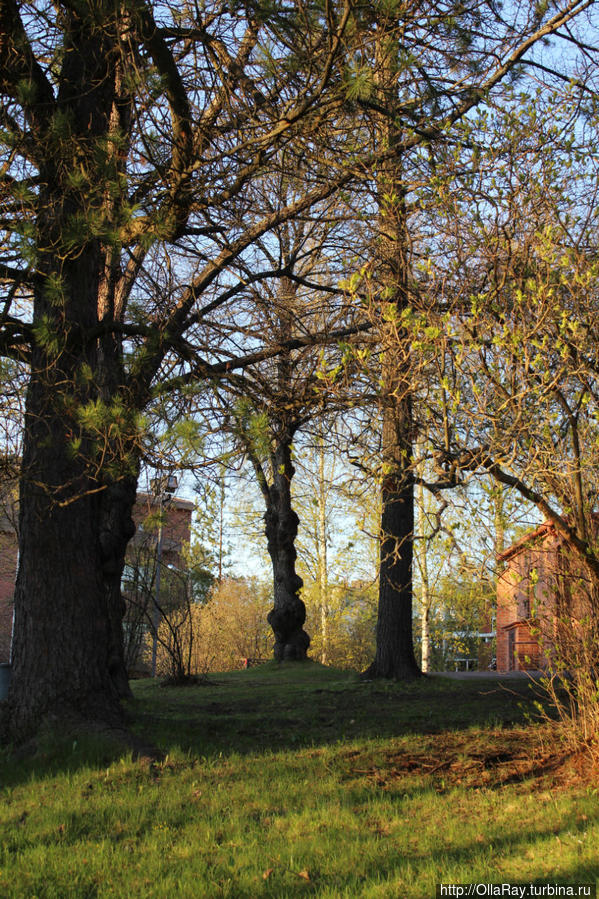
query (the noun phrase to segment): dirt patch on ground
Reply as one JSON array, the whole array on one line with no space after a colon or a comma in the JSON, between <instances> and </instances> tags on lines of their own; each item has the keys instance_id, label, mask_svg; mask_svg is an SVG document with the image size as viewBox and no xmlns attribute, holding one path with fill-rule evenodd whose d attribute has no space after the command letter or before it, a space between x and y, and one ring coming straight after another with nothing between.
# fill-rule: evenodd
<instances>
[{"instance_id":1,"label":"dirt patch on ground","mask_svg":"<svg viewBox=\"0 0 599 899\"><path fill-rule=\"evenodd\" d=\"M455 786L492 789L508 784L526 782L534 789L565 788L599 782L599 769L585 753L574 754L556 747L550 732L544 732L539 727L539 733L531 739L531 729L495 730L465 734L447 732L436 735L434 739L423 737L417 750L388 750L372 764L367 756L357 751L347 754L347 780L365 779L374 786L388 790L396 789L400 780L423 779L440 792Z\"/></svg>"}]
</instances>

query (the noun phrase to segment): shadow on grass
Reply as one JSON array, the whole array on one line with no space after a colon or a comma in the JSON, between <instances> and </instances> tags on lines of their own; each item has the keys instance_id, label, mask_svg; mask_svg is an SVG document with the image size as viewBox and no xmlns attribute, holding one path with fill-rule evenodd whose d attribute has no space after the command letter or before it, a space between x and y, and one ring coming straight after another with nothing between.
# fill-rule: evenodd
<instances>
[{"instance_id":1,"label":"shadow on grass","mask_svg":"<svg viewBox=\"0 0 599 899\"><path fill-rule=\"evenodd\" d=\"M463 680L424 677L413 682L361 681L356 673L335 670L311 662L278 664L272 663L253 669L213 676L200 685L162 688L158 682L149 679L132 683L135 699L127 704L130 726L137 738L168 753L178 749L193 756L208 758L231 754L243 755L413 734L427 734L489 726L511 726L526 723L533 713L536 696L527 681ZM124 756L123 743L106 735L46 733L39 738L34 756L22 757L8 749L0 750L0 786L11 785L33 777L104 767Z\"/></svg>"},{"instance_id":2,"label":"shadow on grass","mask_svg":"<svg viewBox=\"0 0 599 899\"><path fill-rule=\"evenodd\" d=\"M432 864L440 872L449 870L461 871L461 876L476 869L481 863L481 852L484 848L478 840L471 841L462 846L454 848L443 847L436 849L433 862L430 850L414 851L407 847L400 847L390 838L387 851L382 850L379 857L362 871L359 886L349 872L345 883L340 882L338 873L332 879L323 874L314 877L312 893L319 894L328 887L333 887L339 896L360 895L359 888L366 889L374 884L380 889L386 885L397 890L396 879L402 879L410 883L421 880ZM571 815L566 815L559 825L546 826L540 821L538 826L516 829L507 836L495 837L487 847L496 858L526 856L539 841L547 842L566 837L571 838L579 834L584 835L585 828ZM550 874L543 867L541 852L536 864L531 862L528 877L507 878L499 872L484 882L543 886L550 884L569 885L595 884L599 875L599 865L591 862L561 866ZM284 893L288 897L305 894L305 890L300 888ZM434 875L437 883L445 879L440 873ZM265 891L264 895L277 896L276 887L272 893ZM434 898L434 888L426 897ZM592 823L599 821L599 811Z\"/></svg>"},{"instance_id":3,"label":"shadow on grass","mask_svg":"<svg viewBox=\"0 0 599 899\"><path fill-rule=\"evenodd\" d=\"M381 851L370 864L362 868L359 878L349 868L344 879L337 871L332 877L323 871L311 873L313 880L309 885L301 884L281 891L274 878L259 895L278 897L283 895L288 899L295 896L327 894L340 897L359 896L376 885L378 896L400 896L401 883L414 884L423 880L433 864L437 871L434 875L436 883L450 881L442 876L441 871L460 871L462 878L481 864L481 843L477 840L456 848L441 847L435 851L433 863L430 851L420 852L397 846L396 841L389 839L386 843L381 839ZM539 841L549 841L565 836L569 837L584 832L571 816L566 816L559 827L538 826L522 828L505 837L494 838L488 848L498 858L508 856L512 858L531 853L531 848ZM599 865L592 862L561 866L550 874L543 870L542 854L536 864L532 863L527 877L507 878L500 873L485 879L485 883L530 885L541 886L550 885L596 884L599 874ZM432 886L420 899L434 899L436 887ZM240 891L236 894L239 899L252 899L252 891ZM385 887L394 892L384 892ZM594 821L599 819L599 811Z\"/></svg>"},{"instance_id":4,"label":"shadow on grass","mask_svg":"<svg viewBox=\"0 0 599 899\"><path fill-rule=\"evenodd\" d=\"M547 820L540 814L534 824L526 823L505 832L505 822L491 827L486 846L472 827L467 836L451 835L453 845L446 845L442 835L418 844L417 823L413 832L399 840L396 834L381 832L375 843L369 843L369 858L358 865L340 869L334 858L316 852L312 855L308 881L298 880L285 854L272 860L268 879L249 888L236 882L234 896L238 899L260 896L286 897L317 895L358 897L376 885L379 895L398 895L401 883L429 882L432 876L439 881L448 880L447 872L461 872L461 881L467 879L467 872L498 869L501 860L531 858L525 881L498 875L487 878L491 882L516 882L542 884L594 883L599 870L590 860L573 864L566 859L547 877L547 857L555 855L555 840L570 844L585 836L585 830L599 822L599 806L586 807L584 817L573 807L557 811ZM60 849L75 847L101 833L114 852L123 842L138 851L151 839L156 828L156 804L148 802L143 815L131 810L133 824L124 830L107 825L107 812L101 809L81 810L72 813L60 838ZM366 824L373 815L372 789L364 784L361 789L351 789L344 795L344 808L351 808L362 829L346 832L345 856L358 858ZM220 846L215 834L223 824L221 806L205 809L213 839L210 886L230 880L234 868L226 839ZM161 869L153 871L156 878L177 876L178 868L189 864L189 858L180 859L165 850ZM18 835L19 821L16 808L14 820L7 829L6 852L23 851L23 842ZM189 823L190 806L181 800L177 819L169 817L169 826L173 832ZM265 802L252 825L268 839L268 820L273 814ZM391 799L400 808L428 789L407 787ZM49 830L33 839L32 845L51 849L56 843L56 835ZM81 870L82 890L85 883L93 890L92 875ZM249 822L251 813L241 804L241 812ZM141 773L128 772L127 777L143 778ZM435 895L432 891L420 894L420 898ZM163 790L170 792L168 778ZM183 891L181 895L202 895ZM96 895L82 891L76 895ZM222 895L213 890L208 895Z\"/></svg>"},{"instance_id":5,"label":"shadow on grass","mask_svg":"<svg viewBox=\"0 0 599 899\"><path fill-rule=\"evenodd\" d=\"M105 735L72 732L68 734L48 730L40 734L33 745L28 745L25 750L11 747L0 747L0 790L34 779L54 776L66 773L75 773L84 769L95 770L105 768L122 758L126 753L121 739Z\"/></svg>"},{"instance_id":6,"label":"shadow on grass","mask_svg":"<svg viewBox=\"0 0 599 899\"><path fill-rule=\"evenodd\" d=\"M426 677L407 683L379 681L361 681L356 674L326 668L316 663L291 663L280 668L274 664L218 677L212 687L159 689L151 681L134 684L135 701L130 706L137 732L167 751L176 746L187 752L207 756L234 753L243 754L419 733L426 734L492 725L511 726L526 723L534 713L535 694L527 681L505 682L494 680L459 681Z\"/></svg>"}]
</instances>

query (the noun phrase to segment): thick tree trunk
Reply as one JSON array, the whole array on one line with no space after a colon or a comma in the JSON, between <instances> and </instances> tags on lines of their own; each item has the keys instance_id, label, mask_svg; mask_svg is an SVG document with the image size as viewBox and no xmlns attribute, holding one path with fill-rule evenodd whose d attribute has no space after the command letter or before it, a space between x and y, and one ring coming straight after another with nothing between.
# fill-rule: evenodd
<instances>
[{"instance_id":1,"label":"thick tree trunk","mask_svg":"<svg viewBox=\"0 0 599 899\"><path fill-rule=\"evenodd\" d=\"M120 718L119 698L130 695L124 660L122 633L123 601L120 588L127 544L135 530L131 516L136 494L136 479L133 473L104 485L96 475L96 446L81 430L76 416L87 398L79 386L78 370L94 363L93 350L84 357L70 357L66 352L50 366L44 353L35 352L34 369L28 393L20 503L20 561L15 593L15 615L9 732L17 739L33 731L44 716L77 715L114 722ZM78 279L78 290L82 290L82 278Z\"/></svg>"},{"instance_id":2,"label":"thick tree trunk","mask_svg":"<svg viewBox=\"0 0 599 899\"><path fill-rule=\"evenodd\" d=\"M108 255L98 234L98 224L111 218L105 199L116 191L117 171L103 155L109 137L116 96L115 72L119 57L110 7L91 15L85 6L67 9L68 37L56 104L68 141L50 129L46 156L40 168L40 195L36 225L37 254L33 312L35 339L32 347L30 380L27 394L22 474L20 489L20 560L16 585L12 679L8 702L7 733L19 740L35 731L45 718L86 717L114 724L121 716L119 697L127 692L120 636L120 581L135 487L114 487L118 480L110 445L110 404L114 396L114 372L107 378L101 347L87 335L97 326L100 317L110 322L115 310L100 309ZM104 471L111 470L108 483Z\"/></svg>"},{"instance_id":3,"label":"thick tree trunk","mask_svg":"<svg viewBox=\"0 0 599 899\"><path fill-rule=\"evenodd\" d=\"M18 740L35 730L45 716L86 716L113 722L120 717L119 692L123 693L123 684L117 685L110 672L116 673L115 659L117 636L114 598L107 588L107 555L102 546L103 492L94 474L95 446L81 430L78 416L93 388L81 384L80 371L95 364L94 349L77 354L64 351L50 354L36 346L33 354L31 379L27 399L20 501L20 559L16 586L13 655L13 674L9 698L9 734ZM94 252L80 255L70 286L85 307L86 286L93 292L96 261ZM109 577L111 588L116 591L116 568ZM54 336L60 335L60 322L55 322ZM45 299L41 295L37 305L44 307Z\"/></svg>"},{"instance_id":4,"label":"thick tree trunk","mask_svg":"<svg viewBox=\"0 0 599 899\"><path fill-rule=\"evenodd\" d=\"M275 636L274 658L278 660L304 660L311 640L303 629L306 615L305 605L298 595L304 581L296 574L295 563L297 556L295 548L299 519L292 507L291 494L291 481L295 470L291 461L291 439L280 441L274 453L273 464L273 483L268 490L267 508L265 520L269 554L272 562L274 581L274 606L267 617Z\"/></svg>"},{"instance_id":5,"label":"thick tree trunk","mask_svg":"<svg viewBox=\"0 0 599 899\"><path fill-rule=\"evenodd\" d=\"M377 124L378 140L381 149L396 149L396 156L388 158L379 168L377 179L379 211L379 237L377 245L382 309L381 345L383 350L381 401L383 411L382 454L382 507L376 658L364 674L369 677L410 678L420 675L413 648L412 615L412 578L414 519L413 441L414 429L412 402L412 359L409 339L400 323L401 314L410 307L409 260L410 248L400 146L402 137L396 90L397 47L394 22L385 20L379 24L376 48L376 76L382 113Z\"/></svg>"},{"instance_id":6,"label":"thick tree trunk","mask_svg":"<svg viewBox=\"0 0 599 899\"><path fill-rule=\"evenodd\" d=\"M62 507L48 498L43 487L26 481L21 493L21 534L19 571L15 591L15 613L12 680L9 698L9 735L19 740L36 729L45 715L94 717L111 722L120 718L119 691L109 671L114 640L102 575L102 560L98 536L99 502L95 495L85 495Z\"/></svg>"},{"instance_id":7,"label":"thick tree trunk","mask_svg":"<svg viewBox=\"0 0 599 899\"><path fill-rule=\"evenodd\" d=\"M411 446L407 434L411 419L411 404L408 396L399 401L391 403L383 424L384 458L389 466L393 457L393 470L383 481L377 632L375 659L364 675L368 677L407 679L419 676L420 672L414 655L412 619L412 581L414 514L414 487L411 466Z\"/></svg>"}]
</instances>

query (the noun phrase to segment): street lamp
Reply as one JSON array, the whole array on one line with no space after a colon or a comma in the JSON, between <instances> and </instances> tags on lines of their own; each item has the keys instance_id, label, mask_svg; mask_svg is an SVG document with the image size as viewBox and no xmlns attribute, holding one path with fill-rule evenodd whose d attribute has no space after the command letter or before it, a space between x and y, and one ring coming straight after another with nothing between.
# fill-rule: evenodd
<instances>
[{"instance_id":1,"label":"street lamp","mask_svg":"<svg viewBox=\"0 0 599 899\"><path fill-rule=\"evenodd\" d=\"M157 543L156 572L153 623L152 666L152 677L156 677L158 630L160 622L160 593L163 538L163 511L166 498L174 494L178 485L177 478L173 475L166 475L151 480L151 488L159 503L159 525Z\"/></svg>"}]
</instances>

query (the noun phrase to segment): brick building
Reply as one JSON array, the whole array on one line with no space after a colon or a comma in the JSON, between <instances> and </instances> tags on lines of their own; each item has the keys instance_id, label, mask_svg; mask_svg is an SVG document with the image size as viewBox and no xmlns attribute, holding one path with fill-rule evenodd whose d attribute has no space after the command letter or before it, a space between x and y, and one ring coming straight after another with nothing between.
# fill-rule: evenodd
<instances>
[{"instance_id":1,"label":"brick building","mask_svg":"<svg viewBox=\"0 0 599 899\"><path fill-rule=\"evenodd\" d=\"M12 632L13 608L13 596L18 558L18 543L14 523L4 510L0 515L0 663L10 662L10 648Z\"/></svg>"},{"instance_id":2,"label":"brick building","mask_svg":"<svg viewBox=\"0 0 599 899\"><path fill-rule=\"evenodd\" d=\"M586 580L580 566L568 551L564 540L547 520L535 530L524 536L498 556L498 561L504 563L505 567L498 580L497 591L497 670L501 672L538 669L548 666L558 629L565 625L574 633L583 614L586 592Z\"/></svg>"},{"instance_id":3,"label":"brick building","mask_svg":"<svg viewBox=\"0 0 599 899\"><path fill-rule=\"evenodd\" d=\"M164 564L181 568L184 564L182 553L190 541L191 531L191 518L194 507L193 503L177 497L169 497L165 503L163 512L162 557ZM133 519L137 528L136 533L131 542L130 547L131 552L142 546L155 545L158 538L161 505L159 499L152 494L139 492L133 512Z\"/></svg>"},{"instance_id":4,"label":"brick building","mask_svg":"<svg viewBox=\"0 0 599 899\"><path fill-rule=\"evenodd\" d=\"M18 541L15 517L12 513L14 507L11 503L4 502L0 520L0 664L10 661L10 647L12 630L14 585L18 561ZM181 569L184 563L182 553L185 545L189 543L191 530L191 519L194 503L172 496L165 505L163 514L162 557L164 565ZM160 501L150 494L138 493L133 515L137 530L129 549L127 566L131 571L138 559L138 553L142 545L155 554L157 543Z\"/></svg>"}]
</instances>

